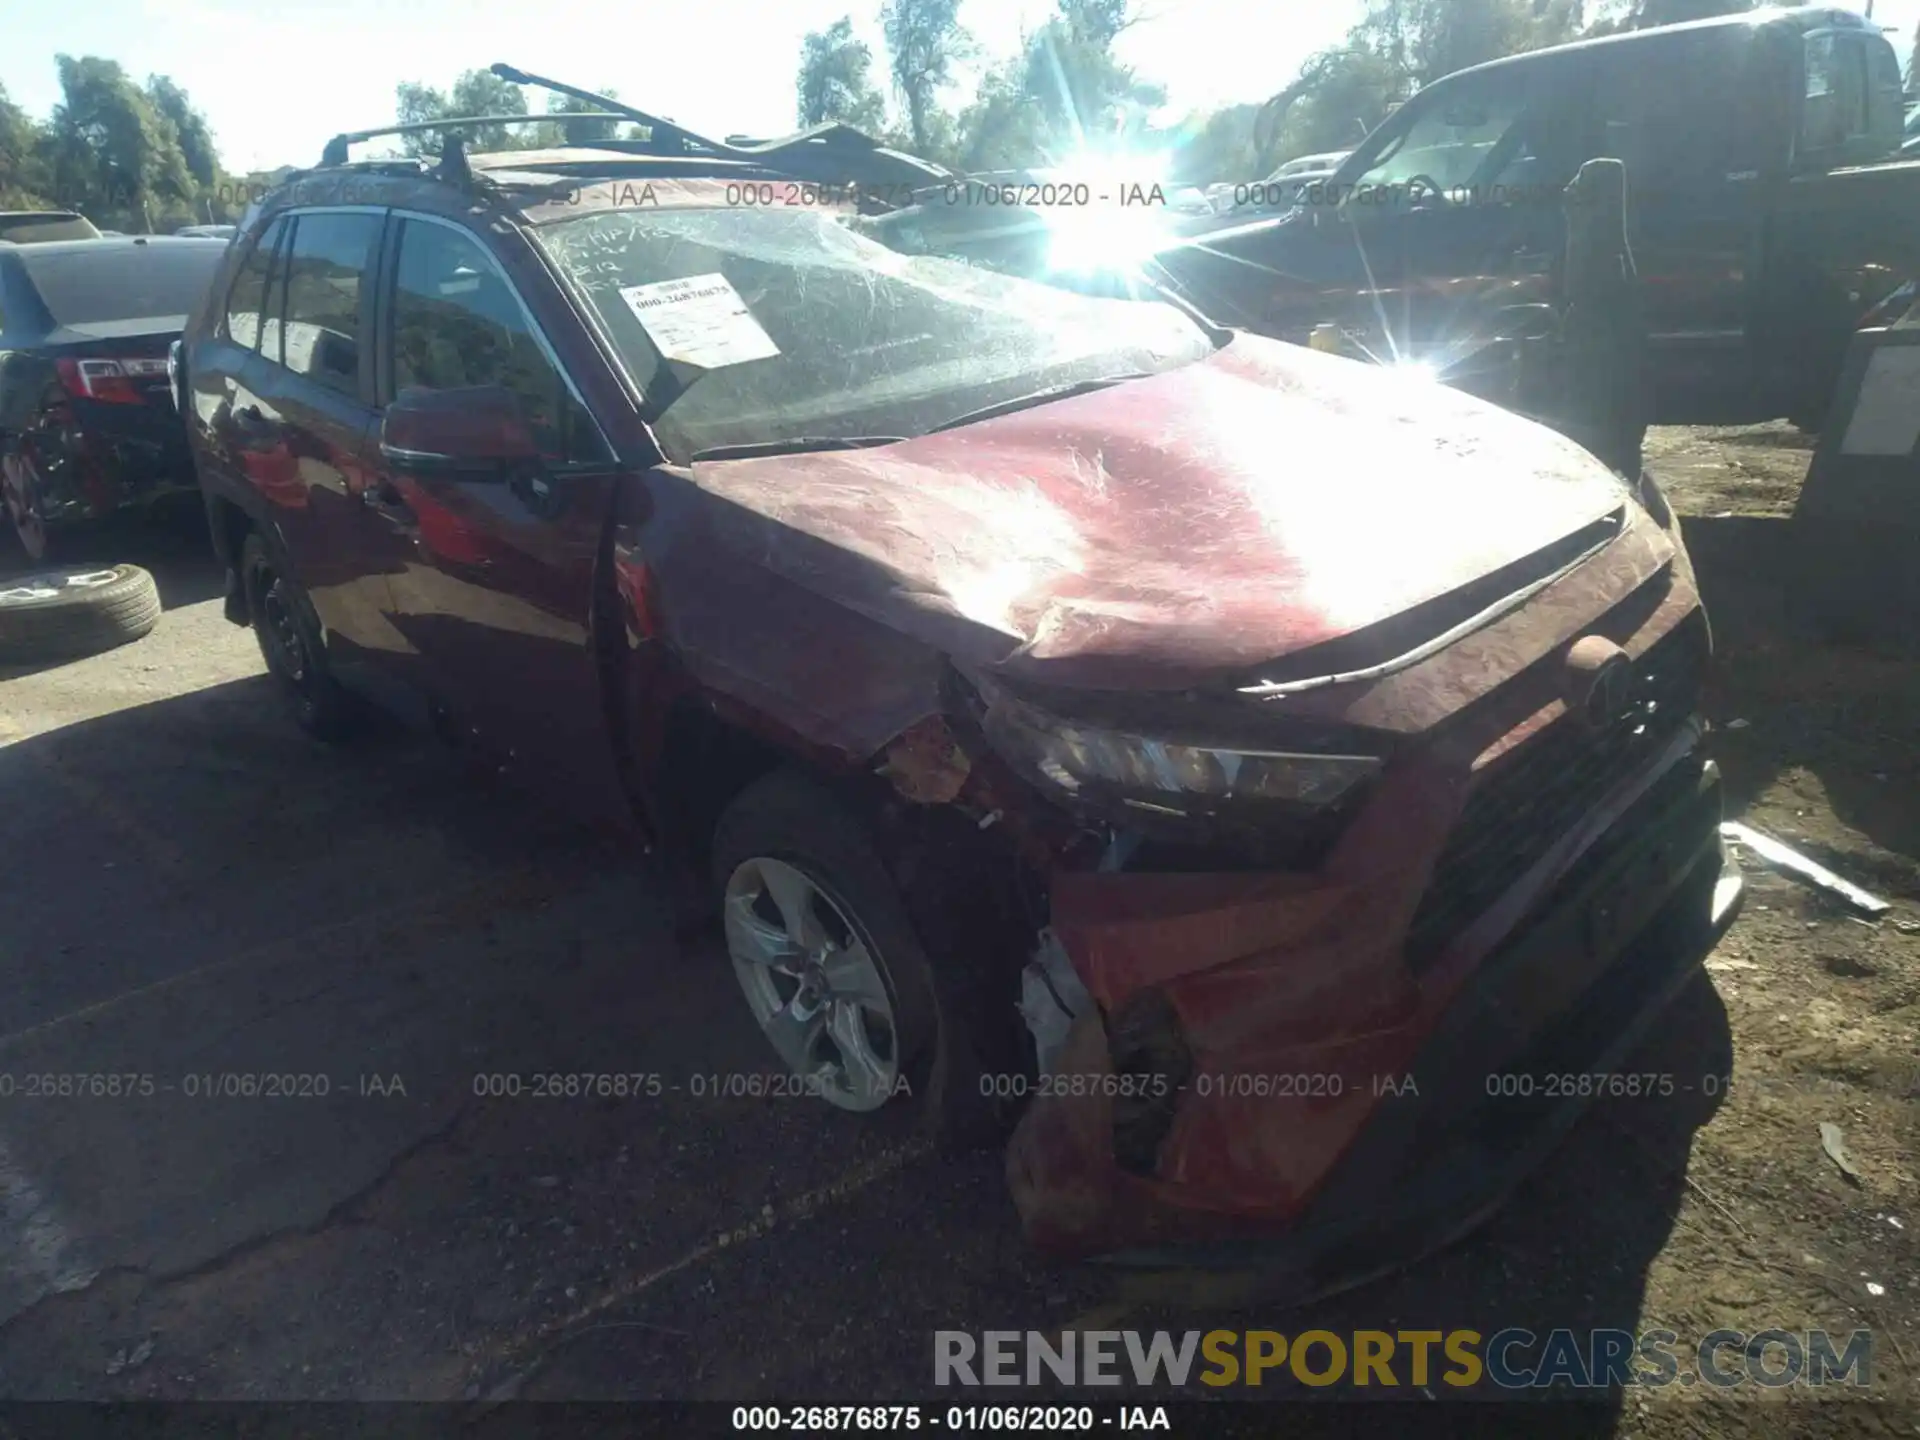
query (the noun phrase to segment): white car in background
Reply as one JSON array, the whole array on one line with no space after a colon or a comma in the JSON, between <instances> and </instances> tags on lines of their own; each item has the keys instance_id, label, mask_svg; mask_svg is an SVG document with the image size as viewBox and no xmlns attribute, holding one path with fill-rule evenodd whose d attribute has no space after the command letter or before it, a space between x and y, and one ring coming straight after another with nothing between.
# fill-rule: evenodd
<instances>
[{"instance_id":1,"label":"white car in background","mask_svg":"<svg viewBox=\"0 0 1920 1440\"><path fill-rule=\"evenodd\" d=\"M1278 211L1298 202L1302 188L1311 183L1331 177L1350 152L1336 151L1300 156L1285 162L1262 181L1218 184L1209 187L1208 194L1217 215L1251 210Z\"/></svg>"}]
</instances>

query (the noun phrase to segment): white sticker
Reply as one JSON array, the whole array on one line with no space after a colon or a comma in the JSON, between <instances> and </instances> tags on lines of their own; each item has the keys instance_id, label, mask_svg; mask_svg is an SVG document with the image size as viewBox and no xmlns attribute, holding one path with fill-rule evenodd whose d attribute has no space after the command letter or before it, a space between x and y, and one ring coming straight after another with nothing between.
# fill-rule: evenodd
<instances>
[{"instance_id":1,"label":"white sticker","mask_svg":"<svg viewBox=\"0 0 1920 1440\"><path fill-rule=\"evenodd\" d=\"M624 287L619 292L664 357L703 369L714 369L779 355L778 347L748 309L746 303L723 274L712 274Z\"/></svg>"},{"instance_id":2,"label":"white sticker","mask_svg":"<svg viewBox=\"0 0 1920 1440\"><path fill-rule=\"evenodd\" d=\"M1912 453L1920 435L1920 346L1882 346L1871 355L1840 447L1842 454L1874 456L1906 456Z\"/></svg>"}]
</instances>

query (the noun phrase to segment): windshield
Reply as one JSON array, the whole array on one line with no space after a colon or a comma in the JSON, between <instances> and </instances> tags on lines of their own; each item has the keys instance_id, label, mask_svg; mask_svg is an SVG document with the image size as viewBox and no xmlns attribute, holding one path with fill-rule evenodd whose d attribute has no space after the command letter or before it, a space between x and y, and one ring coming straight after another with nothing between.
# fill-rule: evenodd
<instances>
[{"instance_id":1,"label":"windshield","mask_svg":"<svg viewBox=\"0 0 1920 1440\"><path fill-rule=\"evenodd\" d=\"M57 251L24 249L20 258L57 327L152 319L177 329L198 304L224 256L225 246L212 240L170 244L130 244L119 242Z\"/></svg>"},{"instance_id":2,"label":"windshield","mask_svg":"<svg viewBox=\"0 0 1920 1440\"><path fill-rule=\"evenodd\" d=\"M655 434L669 458L684 461L703 449L813 437L923 434L967 412L1055 386L1131 372L1158 373L1209 354L1213 341L1177 309L1159 302L1096 299L943 258L904 255L859 232L858 218L820 210L663 209L604 212L559 222L540 235L545 247L580 286L647 398Z\"/></svg>"},{"instance_id":3,"label":"windshield","mask_svg":"<svg viewBox=\"0 0 1920 1440\"><path fill-rule=\"evenodd\" d=\"M1477 77L1468 85L1450 86L1424 106L1414 101L1402 113L1404 122L1369 148L1375 153L1364 169L1347 177L1360 190L1381 189L1398 191L1420 176L1433 182L1444 192L1473 183L1496 148L1516 129L1525 111L1527 96L1524 75L1507 69Z\"/></svg>"}]
</instances>

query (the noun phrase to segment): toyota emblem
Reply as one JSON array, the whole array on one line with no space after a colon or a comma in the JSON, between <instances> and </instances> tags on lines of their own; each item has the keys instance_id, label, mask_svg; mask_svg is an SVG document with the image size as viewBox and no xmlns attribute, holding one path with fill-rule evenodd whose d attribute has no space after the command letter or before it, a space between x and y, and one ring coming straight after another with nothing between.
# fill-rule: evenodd
<instances>
[{"instance_id":1,"label":"toyota emblem","mask_svg":"<svg viewBox=\"0 0 1920 1440\"><path fill-rule=\"evenodd\" d=\"M1623 716L1632 704L1634 684L1633 667L1625 651L1615 642L1603 636L1591 635L1580 638L1570 649L1566 658L1564 697L1569 710L1589 727L1598 729Z\"/></svg>"}]
</instances>

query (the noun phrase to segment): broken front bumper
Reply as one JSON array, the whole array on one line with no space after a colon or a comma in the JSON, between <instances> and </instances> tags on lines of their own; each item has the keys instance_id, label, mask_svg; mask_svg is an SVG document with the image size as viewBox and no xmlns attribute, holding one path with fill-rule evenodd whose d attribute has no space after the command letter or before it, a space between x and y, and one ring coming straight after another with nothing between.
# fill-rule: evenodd
<instances>
[{"instance_id":1,"label":"broken front bumper","mask_svg":"<svg viewBox=\"0 0 1920 1440\"><path fill-rule=\"evenodd\" d=\"M1122 1168L1114 1128L1137 1118L1140 1062L1125 1055L1118 1074L1100 1012L1078 1019L1058 1058L1056 1079L1029 1108L1007 1154L1010 1183L1030 1241L1057 1254L1105 1256L1134 1266L1231 1269L1265 1301L1301 1300L1409 1262L1482 1221L1574 1123L1593 1090L1561 1077L1619 1073L1651 1021L1690 977L1737 912L1742 884L1717 835L1722 806L1717 769L1690 747L1662 767L1528 909L1528 917L1451 982L1395 987L1380 964L1313 939L1334 912L1309 887L1232 912L1140 915L1156 945L1206 947L1223 927L1270 926L1270 948L1239 962L1291 988L1316 1018L1279 1039L1209 1017L1210 1042L1192 1057L1174 1035L1148 1051L1171 1057L1164 1139L1146 1167ZM1168 1024L1196 1010L1175 1000ZM1340 973L1357 967L1367 983L1355 986Z\"/></svg>"}]
</instances>

